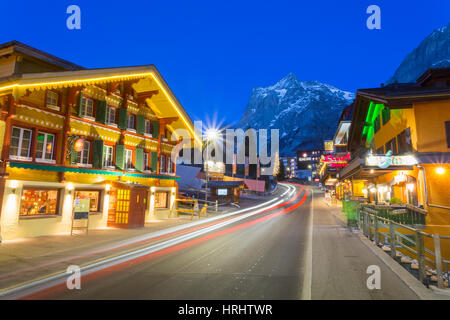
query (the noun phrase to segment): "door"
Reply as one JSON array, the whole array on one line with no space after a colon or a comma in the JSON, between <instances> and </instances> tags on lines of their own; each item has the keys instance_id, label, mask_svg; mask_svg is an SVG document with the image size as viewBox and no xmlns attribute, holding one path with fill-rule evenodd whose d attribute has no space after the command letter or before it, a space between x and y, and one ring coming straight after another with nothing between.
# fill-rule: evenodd
<instances>
[{"instance_id":1,"label":"door","mask_svg":"<svg viewBox=\"0 0 450 320\"><path fill-rule=\"evenodd\" d=\"M131 198L130 219L129 223L129 227L140 227L144 226L145 222L145 211L147 204L147 198L148 194L147 189L141 188L137 188L132 191Z\"/></svg>"}]
</instances>

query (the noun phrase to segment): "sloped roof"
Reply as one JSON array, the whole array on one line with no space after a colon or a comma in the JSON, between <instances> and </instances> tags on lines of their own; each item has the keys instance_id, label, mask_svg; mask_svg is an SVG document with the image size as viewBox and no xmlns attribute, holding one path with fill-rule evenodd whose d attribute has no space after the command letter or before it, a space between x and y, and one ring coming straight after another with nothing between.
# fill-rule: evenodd
<instances>
[{"instance_id":1,"label":"sloped roof","mask_svg":"<svg viewBox=\"0 0 450 320\"><path fill-rule=\"evenodd\" d=\"M36 58L61 67L68 70L80 70L85 68L81 66L66 60L60 58L48 53L25 44L16 40L13 40L8 42L0 44L0 50L10 47L13 51L22 53Z\"/></svg>"}]
</instances>

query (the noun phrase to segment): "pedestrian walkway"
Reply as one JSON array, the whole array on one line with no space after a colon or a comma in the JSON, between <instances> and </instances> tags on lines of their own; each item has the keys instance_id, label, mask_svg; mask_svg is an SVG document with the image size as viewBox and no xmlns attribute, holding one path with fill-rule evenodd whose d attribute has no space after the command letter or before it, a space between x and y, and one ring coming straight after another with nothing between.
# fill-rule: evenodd
<instances>
[{"instance_id":1,"label":"pedestrian walkway","mask_svg":"<svg viewBox=\"0 0 450 320\"><path fill-rule=\"evenodd\" d=\"M354 299L358 300L387 299L419 299L418 295L412 290L376 255L366 247L357 234L346 228L345 216L341 213L337 205L330 205L325 202L323 193L317 192L313 203L314 213L313 246L313 264L312 299ZM381 273L381 289L369 290L367 286L367 268L372 265L379 266Z\"/></svg>"}]
</instances>

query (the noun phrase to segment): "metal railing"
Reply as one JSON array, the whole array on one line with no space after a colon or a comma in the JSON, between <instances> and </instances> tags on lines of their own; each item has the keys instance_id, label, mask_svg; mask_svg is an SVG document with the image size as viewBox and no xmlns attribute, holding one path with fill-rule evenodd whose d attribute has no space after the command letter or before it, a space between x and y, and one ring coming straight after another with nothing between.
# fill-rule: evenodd
<instances>
[{"instance_id":1,"label":"metal railing","mask_svg":"<svg viewBox=\"0 0 450 320\"><path fill-rule=\"evenodd\" d=\"M362 204L363 207L375 210L373 213L379 216L393 221L401 224L423 226L426 224L425 219L427 211L418 207L409 204L396 206L390 205L380 205Z\"/></svg>"},{"instance_id":2,"label":"metal railing","mask_svg":"<svg viewBox=\"0 0 450 320\"><path fill-rule=\"evenodd\" d=\"M363 234L376 244L381 245L384 251L390 252L391 257L395 259L422 282L427 285L431 282L436 282L439 288L449 288L449 268L450 260L442 257L441 250L441 241L450 240L450 236L444 236L437 234L428 234L419 229L398 222L380 215L379 211L366 205L361 205L356 211L356 223L359 230L362 230ZM415 263L411 256L415 259L417 263Z\"/></svg>"}]
</instances>

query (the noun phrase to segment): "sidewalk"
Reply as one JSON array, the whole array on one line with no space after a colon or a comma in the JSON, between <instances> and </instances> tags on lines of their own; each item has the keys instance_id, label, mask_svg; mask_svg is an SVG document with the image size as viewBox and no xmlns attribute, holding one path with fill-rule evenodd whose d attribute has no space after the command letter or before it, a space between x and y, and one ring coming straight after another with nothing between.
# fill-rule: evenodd
<instances>
[{"instance_id":1,"label":"sidewalk","mask_svg":"<svg viewBox=\"0 0 450 320\"><path fill-rule=\"evenodd\" d=\"M346 228L347 233L345 241L347 246L354 246L352 255L359 258L358 264L362 262L363 258L368 261L375 261L375 257L384 264L382 275L391 279L387 281L390 287L389 290L394 290L391 281L395 281L395 277L401 280L402 284L416 294L419 299L431 300L450 300L449 293L444 290L440 291L430 286L430 289L428 289L400 264L396 260L392 259L389 255L359 232L352 232L350 229ZM328 202L323 198L317 198L317 207L327 208L327 210L333 217L336 222L342 227L348 226L346 214L342 211L342 202L338 200L336 204L332 204ZM393 294L391 298L398 299L405 299L405 296ZM350 266L341 270L349 269L348 270L354 269L355 265ZM360 290L361 297L365 292ZM335 264L336 269L338 269L338 264ZM366 261L364 265L370 265ZM338 243L337 239L332 242ZM358 247L358 251L354 249ZM397 281L397 286L400 284ZM339 231L341 233L345 231ZM357 239L360 241L355 241Z\"/></svg>"},{"instance_id":2,"label":"sidewalk","mask_svg":"<svg viewBox=\"0 0 450 320\"><path fill-rule=\"evenodd\" d=\"M146 224L144 228L128 229L109 228L89 230L88 235L83 231L78 231L71 236L67 234L4 241L0 246L0 290L5 288L56 272L60 272L72 264L79 265L95 260L103 258L130 250L131 246L137 247L161 241L162 235L152 237L155 232L167 230L181 225L188 229L191 224L198 225L198 221L203 221L206 225L209 219L249 207L253 206L262 200L243 199L239 208L231 206L222 208L218 213L209 212L207 218L194 216L192 221L190 215L181 215L177 218L173 218L161 220L156 220ZM177 235L181 230L167 235L164 240ZM262 198L267 202L270 197Z\"/></svg>"}]
</instances>

